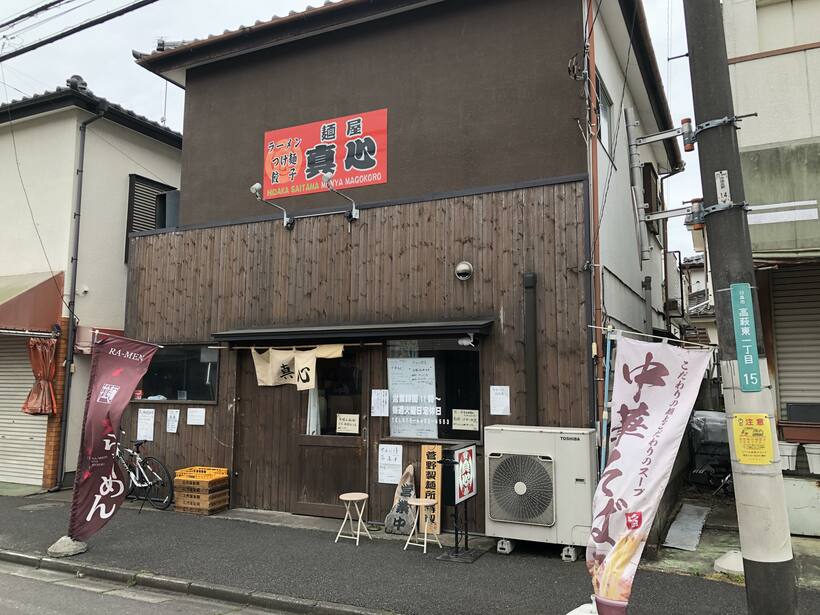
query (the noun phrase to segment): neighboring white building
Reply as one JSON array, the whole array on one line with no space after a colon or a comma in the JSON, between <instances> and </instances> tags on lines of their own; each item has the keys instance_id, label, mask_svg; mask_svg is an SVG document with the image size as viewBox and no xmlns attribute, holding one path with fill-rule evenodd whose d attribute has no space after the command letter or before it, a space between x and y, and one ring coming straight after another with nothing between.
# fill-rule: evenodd
<instances>
[{"instance_id":1,"label":"neighboring white building","mask_svg":"<svg viewBox=\"0 0 820 615\"><path fill-rule=\"evenodd\" d=\"M92 327L120 331L124 327L126 283L126 238L128 230L144 230L154 226L154 194L175 189L179 184L182 135L94 95L80 78L73 77L64 88L12 102L0 108L0 208L4 217L0 230L0 481L54 486L60 435L60 416L29 416L19 410L33 380L26 349L27 337L49 335L56 326L62 328L62 338L67 335L74 210L79 166L81 123L101 113L103 118L88 125L85 149L75 314L79 318L77 354L69 404L65 469L70 472L75 468L91 358L86 355ZM33 319L33 305L41 306Z\"/></svg>"},{"instance_id":2,"label":"neighboring white building","mask_svg":"<svg viewBox=\"0 0 820 615\"><path fill-rule=\"evenodd\" d=\"M747 201L750 205L749 226L757 272L758 289L769 369L783 420L780 424L785 440L820 442L820 313L820 109L820 0L723 0L723 17L735 110L737 114L758 113L744 120L738 135ZM802 435L791 430L789 423L815 424L804 428Z\"/></svg>"},{"instance_id":3,"label":"neighboring white building","mask_svg":"<svg viewBox=\"0 0 820 615\"><path fill-rule=\"evenodd\" d=\"M671 128L672 122L648 34L641 4L634 0L602 3L594 27L594 50L600 127L597 146L597 174L593 166L592 178L596 178L600 226L599 241L602 284L602 300L606 323L622 329L646 332L671 330L665 307L666 300L674 297L666 288L666 256L665 223L646 224L639 221L639 203L633 201L626 116L631 112L636 123L634 130L635 136L643 136ZM643 197L652 212L664 209L661 181L663 176L683 167L676 141L667 141L640 148ZM651 278L651 323L647 323L645 280ZM641 225L646 225L647 232L642 234ZM593 243L598 234L593 230Z\"/></svg>"}]
</instances>

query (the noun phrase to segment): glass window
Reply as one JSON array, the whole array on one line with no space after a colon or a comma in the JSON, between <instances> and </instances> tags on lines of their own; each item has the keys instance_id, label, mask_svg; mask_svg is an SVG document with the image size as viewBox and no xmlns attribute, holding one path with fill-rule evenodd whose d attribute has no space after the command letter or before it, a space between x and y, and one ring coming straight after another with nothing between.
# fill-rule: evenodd
<instances>
[{"instance_id":1,"label":"glass window","mask_svg":"<svg viewBox=\"0 0 820 615\"><path fill-rule=\"evenodd\" d=\"M612 149L612 101L607 91L600 78L597 78L597 85L598 107L598 117L599 127L598 136L602 145L609 154L613 154Z\"/></svg>"},{"instance_id":2,"label":"glass window","mask_svg":"<svg viewBox=\"0 0 820 615\"><path fill-rule=\"evenodd\" d=\"M358 433L352 433L357 426L355 423L360 415L362 405L361 394L361 369L359 368L355 351L345 349L342 358L332 359L317 359L316 366L320 435L346 435L355 436L361 433L361 426L358 426ZM347 420L338 421L338 415L345 415ZM341 425L344 431L337 433L337 425Z\"/></svg>"},{"instance_id":3,"label":"glass window","mask_svg":"<svg viewBox=\"0 0 820 615\"><path fill-rule=\"evenodd\" d=\"M387 342L388 374L390 392L391 436L473 440L480 439L481 422L480 369L477 341L471 346L461 345L458 339L439 339L435 340L396 340Z\"/></svg>"},{"instance_id":4,"label":"glass window","mask_svg":"<svg viewBox=\"0 0 820 615\"><path fill-rule=\"evenodd\" d=\"M140 385L135 392L135 397L145 399L189 400L194 401L216 401L218 366L218 350L200 346L167 346L157 351Z\"/></svg>"}]
</instances>

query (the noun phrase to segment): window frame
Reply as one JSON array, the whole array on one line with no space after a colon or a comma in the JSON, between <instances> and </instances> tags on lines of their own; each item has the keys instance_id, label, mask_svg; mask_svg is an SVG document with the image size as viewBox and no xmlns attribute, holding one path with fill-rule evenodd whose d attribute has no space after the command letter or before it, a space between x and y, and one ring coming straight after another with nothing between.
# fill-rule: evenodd
<instances>
[{"instance_id":1,"label":"window frame","mask_svg":"<svg viewBox=\"0 0 820 615\"><path fill-rule=\"evenodd\" d=\"M597 99L595 103L597 125L598 123L597 137L599 142L610 159L614 162L614 152L612 151L613 141L613 118L614 104L608 90L603 81L600 75L596 73L596 95ZM602 111L605 107L607 109L606 140L602 139L602 123L601 119L604 115Z\"/></svg>"},{"instance_id":2,"label":"window frame","mask_svg":"<svg viewBox=\"0 0 820 615\"><path fill-rule=\"evenodd\" d=\"M217 354L217 359L215 366L211 373L211 378L214 379L214 390L213 399L206 399L188 398L183 400L179 399L173 399L151 400L144 396L138 399L132 396L131 402L147 403L187 405L214 405L218 404L220 388L220 368L222 361L219 350L216 350ZM209 344L205 343L197 344L185 343L187 344L167 344L158 350L158 353L166 349L197 349L201 352L202 349L208 348ZM140 380L135 390L138 388L144 390L145 375Z\"/></svg>"},{"instance_id":3,"label":"window frame","mask_svg":"<svg viewBox=\"0 0 820 615\"><path fill-rule=\"evenodd\" d=\"M444 416L438 416L437 438L412 437L408 436L393 436L389 424L392 407L392 399L389 405L390 409L387 416L388 422L388 435L381 438L383 442L404 443L421 443L446 445L483 442L483 429L485 425L483 406L484 397L482 383L481 344L476 336L474 343L474 349L443 349L421 350L422 353L426 352L435 353L440 351L444 352L459 351L475 354L477 359L476 363L477 389L477 405L479 425L476 438L460 438L452 435L452 415L450 415L451 424L448 428L451 435L445 437L440 435L443 426L440 422ZM385 344L384 367L387 375L387 359L403 357L390 357L390 342L410 341L409 339L388 339ZM423 342L432 340L418 339L413 341ZM389 389L389 382L385 379L385 386ZM431 357L418 356L417 358L436 358L435 356ZM457 338L444 338L445 339L457 341ZM437 380L437 390L439 385Z\"/></svg>"},{"instance_id":4,"label":"window frame","mask_svg":"<svg viewBox=\"0 0 820 615\"><path fill-rule=\"evenodd\" d=\"M154 231L156 228L156 196L161 193L177 190L177 188L149 178L133 173L128 176L129 180L127 202L127 210L125 239L124 262L128 263L129 245L129 236L133 232L134 214L134 204L137 184L140 183L152 189L158 191L154 198Z\"/></svg>"}]
</instances>

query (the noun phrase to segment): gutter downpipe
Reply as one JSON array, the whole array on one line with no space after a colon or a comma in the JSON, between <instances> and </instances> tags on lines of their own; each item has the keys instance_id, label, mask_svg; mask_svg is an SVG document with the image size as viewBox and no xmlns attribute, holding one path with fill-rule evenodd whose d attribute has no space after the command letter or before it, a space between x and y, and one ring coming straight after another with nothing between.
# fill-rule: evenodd
<instances>
[{"instance_id":1,"label":"gutter downpipe","mask_svg":"<svg viewBox=\"0 0 820 615\"><path fill-rule=\"evenodd\" d=\"M606 403L603 387L603 362L598 354L602 351L603 343L602 323L603 319L602 280L603 272L600 264L599 191L599 180L597 146L598 140L598 120L596 112L597 90L593 4L591 0L586 5L585 33L587 41L586 58L586 75L589 93L588 104L588 113L591 129L588 142L590 177L590 205L587 209L587 214L591 220L589 231L591 238L595 238L589 253L590 276L592 288L592 305L593 343L590 349L590 359L593 364L593 375L590 392L591 398L590 402L596 421L602 420Z\"/></svg>"},{"instance_id":2,"label":"gutter downpipe","mask_svg":"<svg viewBox=\"0 0 820 615\"><path fill-rule=\"evenodd\" d=\"M535 291L537 278L535 273L529 272L523 274L525 335L524 346L525 379L526 401L525 409L526 425L539 426L538 415L538 399L537 328L537 304Z\"/></svg>"},{"instance_id":3,"label":"gutter downpipe","mask_svg":"<svg viewBox=\"0 0 820 615\"><path fill-rule=\"evenodd\" d=\"M108 105L100 105L97 110L97 115L80 123L79 130L79 143L78 164L76 172L77 177L74 200L72 254L70 263L71 273L71 280L68 304L69 316L67 346L66 352L62 410L60 421L60 441L57 476L57 484L48 491L55 492L62 489L65 475L65 464L64 460L67 436L66 430L75 352L74 348L76 336L76 321L75 310L80 229L85 150L87 126L103 117Z\"/></svg>"}]
</instances>

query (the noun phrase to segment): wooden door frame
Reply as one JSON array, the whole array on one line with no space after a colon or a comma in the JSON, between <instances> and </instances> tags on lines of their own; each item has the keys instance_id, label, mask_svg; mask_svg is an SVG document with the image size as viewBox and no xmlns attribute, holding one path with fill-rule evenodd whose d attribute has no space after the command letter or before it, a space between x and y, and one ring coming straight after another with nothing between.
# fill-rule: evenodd
<instances>
[{"instance_id":1,"label":"wooden door frame","mask_svg":"<svg viewBox=\"0 0 820 615\"><path fill-rule=\"evenodd\" d=\"M358 448L363 456L361 484L364 492L369 493L369 484L370 457L369 452L370 438L369 419L370 397L369 389L370 383L370 352L367 346L361 346L356 349L357 362L360 370L361 404L359 409L360 423L360 432L358 437L334 435L307 435L303 433L295 433L295 451L304 446L319 446L343 448ZM341 503L335 504L299 503L298 498L298 492L299 469L296 464L292 464L291 475L295 488L291 489L290 498L290 512L301 515L339 518ZM307 409L300 405L299 412L302 413ZM297 424L301 427L301 420Z\"/></svg>"}]
</instances>

